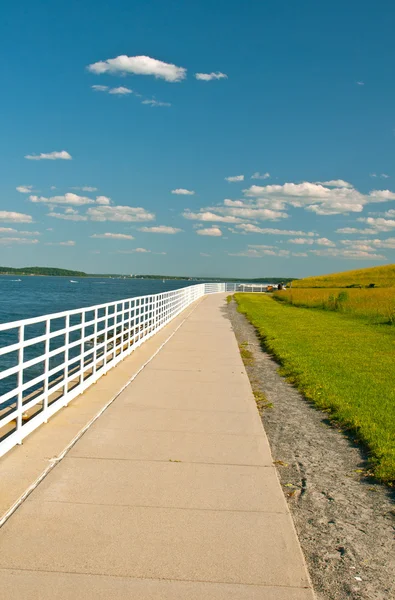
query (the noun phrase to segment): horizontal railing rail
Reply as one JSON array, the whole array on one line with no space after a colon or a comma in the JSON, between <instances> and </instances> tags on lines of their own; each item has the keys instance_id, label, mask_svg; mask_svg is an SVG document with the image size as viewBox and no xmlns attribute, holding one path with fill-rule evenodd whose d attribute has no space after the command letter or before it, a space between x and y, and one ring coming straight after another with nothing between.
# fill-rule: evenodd
<instances>
[{"instance_id":1,"label":"horizontal railing rail","mask_svg":"<svg viewBox=\"0 0 395 600\"><path fill-rule=\"evenodd\" d=\"M171 291L143 296L25 319L8 323L0 324L0 457L17 444L21 444L24 438L91 385L194 302L204 295L228 291L242 291L238 284L208 283L194 285Z\"/></svg>"}]
</instances>

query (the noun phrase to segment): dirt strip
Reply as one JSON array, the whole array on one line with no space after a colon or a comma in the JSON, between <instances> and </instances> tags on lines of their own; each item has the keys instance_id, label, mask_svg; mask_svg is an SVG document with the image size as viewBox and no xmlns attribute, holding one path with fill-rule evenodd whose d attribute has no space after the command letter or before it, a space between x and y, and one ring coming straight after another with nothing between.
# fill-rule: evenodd
<instances>
[{"instance_id":1,"label":"dirt strip","mask_svg":"<svg viewBox=\"0 0 395 600\"><path fill-rule=\"evenodd\" d=\"M258 404L280 478L297 530L318 600L395 600L395 520L394 495L389 488L376 483L367 476L364 452L338 428L330 423L327 415L307 402L302 395L278 374L278 365L262 348L254 328L243 315L237 312L236 304L233 300L224 310L232 324L238 343L252 354L246 361L246 367L254 392L263 393L267 401L261 397Z\"/></svg>"}]
</instances>

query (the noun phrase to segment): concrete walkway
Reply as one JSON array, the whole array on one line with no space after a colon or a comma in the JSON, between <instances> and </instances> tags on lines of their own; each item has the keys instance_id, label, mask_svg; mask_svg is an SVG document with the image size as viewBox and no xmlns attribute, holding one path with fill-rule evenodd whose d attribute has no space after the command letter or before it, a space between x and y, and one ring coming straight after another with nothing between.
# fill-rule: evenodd
<instances>
[{"instance_id":1,"label":"concrete walkway","mask_svg":"<svg viewBox=\"0 0 395 600\"><path fill-rule=\"evenodd\" d=\"M273 465L269 447L230 324L222 314L224 294L204 298L167 344L84 435L12 516L0 531L0 594L3 599L34 600L124 600L310 600L314 598L293 524Z\"/></svg>"}]
</instances>

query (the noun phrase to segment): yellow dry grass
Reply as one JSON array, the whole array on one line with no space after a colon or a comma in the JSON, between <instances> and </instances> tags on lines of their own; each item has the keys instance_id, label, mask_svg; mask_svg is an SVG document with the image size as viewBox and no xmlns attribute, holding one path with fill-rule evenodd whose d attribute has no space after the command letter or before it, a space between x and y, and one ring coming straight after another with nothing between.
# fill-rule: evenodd
<instances>
[{"instance_id":1,"label":"yellow dry grass","mask_svg":"<svg viewBox=\"0 0 395 600\"><path fill-rule=\"evenodd\" d=\"M365 287L373 284L377 287L395 287L395 264L387 265L357 270L348 271L296 280L292 284L292 288L341 288L353 286L361 286Z\"/></svg>"},{"instance_id":2,"label":"yellow dry grass","mask_svg":"<svg viewBox=\"0 0 395 600\"><path fill-rule=\"evenodd\" d=\"M276 299L292 305L311 308L317 308L327 310L333 310L344 313L357 316L366 317L375 322L395 324L395 288L352 289L330 288L321 289L317 288L305 289L293 288L273 293Z\"/></svg>"}]
</instances>

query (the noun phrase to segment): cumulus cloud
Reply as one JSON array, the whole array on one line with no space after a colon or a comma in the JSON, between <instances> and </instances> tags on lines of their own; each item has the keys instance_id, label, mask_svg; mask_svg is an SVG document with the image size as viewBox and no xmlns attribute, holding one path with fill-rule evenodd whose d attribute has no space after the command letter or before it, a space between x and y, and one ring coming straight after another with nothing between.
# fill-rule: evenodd
<instances>
[{"instance_id":1,"label":"cumulus cloud","mask_svg":"<svg viewBox=\"0 0 395 600\"><path fill-rule=\"evenodd\" d=\"M97 74L109 73L110 74L123 74L148 75L165 80L169 82L179 82L186 78L186 69L173 64L164 62L147 56L132 56L120 55L120 56L91 64L86 68L91 72Z\"/></svg>"},{"instance_id":2,"label":"cumulus cloud","mask_svg":"<svg viewBox=\"0 0 395 600\"><path fill-rule=\"evenodd\" d=\"M147 99L142 101L142 104L147 105L149 105L153 107L170 107L171 105L171 103L160 101L155 100L157 99Z\"/></svg>"},{"instance_id":3,"label":"cumulus cloud","mask_svg":"<svg viewBox=\"0 0 395 600\"><path fill-rule=\"evenodd\" d=\"M328 248L324 249L316 250L311 250L311 253L321 257L332 257L345 259L349 259L356 260L354 259L369 260L386 260L386 257L382 255L363 250L355 249L350 250L334 248Z\"/></svg>"},{"instance_id":4,"label":"cumulus cloud","mask_svg":"<svg viewBox=\"0 0 395 600\"><path fill-rule=\"evenodd\" d=\"M67 247L75 246L76 244L76 242L72 240L67 240L69 241L55 242L49 242L44 245L53 246L69 246Z\"/></svg>"},{"instance_id":5,"label":"cumulus cloud","mask_svg":"<svg viewBox=\"0 0 395 600\"><path fill-rule=\"evenodd\" d=\"M131 235L119 233L104 233L102 234L94 234L89 237L93 238L112 239L120 239L125 240L123 239L132 240L135 238Z\"/></svg>"},{"instance_id":6,"label":"cumulus cloud","mask_svg":"<svg viewBox=\"0 0 395 600\"><path fill-rule=\"evenodd\" d=\"M38 155L26 155L25 158L31 160L71 160L72 156L66 151L62 150L63 151L56 151L49 153L41 153Z\"/></svg>"},{"instance_id":7,"label":"cumulus cloud","mask_svg":"<svg viewBox=\"0 0 395 600\"><path fill-rule=\"evenodd\" d=\"M32 191L33 186L31 185L27 185L29 186L17 186L16 189L18 192L26 194L31 193Z\"/></svg>"},{"instance_id":8,"label":"cumulus cloud","mask_svg":"<svg viewBox=\"0 0 395 600\"><path fill-rule=\"evenodd\" d=\"M204 221L215 220L230 223L240 223L252 220L257 221L261 220L263 221L267 220L276 221L288 217L288 214L280 210L275 210L271 208L266 208L266 201L260 199L244 201L225 199L223 205L212 207L202 208L199 212L193 213L190 211L185 211L183 216L192 220L199 220ZM272 204L282 209L282 205L274 203ZM217 218L218 214L225 219Z\"/></svg>"},{"instance_id":9,"label":"cumulus cloud","mask_svg":"<svg viewBox=\"0 0 395 600\"><path fill-rule=\"evenodd\" d=\"M139 228L139 231L147 233L151 233L168 234L172 235L182 231L182 229L168 226L161 225L159 226L147 227L143 227Z\"/></svg>"},{"instance_id":10,"label":"cumulus cloud","mask_svg":"<svg viewBox=\"0 0 395 600\"><path fill-rule=\"evenodd\" d=\"M105 85L93 85L91 86L94 91L99 91L104 92L109 90L109 87Z\"/></svg>"},{"instance_id":11,"label":"cumulus cloud","mask_svg":"<svg viewBox=\"0 0 395 600\"><path fill-rule=\"evenodd\" d=\"M40 232L36 231L23 231L8 227L0 227L0 235L4 235L4 234L8 236L12 235L13 236L18 235L27 236L31 235L34 236L41 235Z\"/></svg>"},{"instance_id":12,"label":"cumulus cloud","mask_svg":"<svg viewBox=\"0 0 395 600\"><path fill-rule=\"evenodd\" d=\"M98 188L89 186L85 186L79 187L75 186L70 189L85 191L86 192L94 192L98 190ZM51 189L56 189L55 186L52 186Z\"/></svg>"},{"instance_id":13,"label":"cumulus cloud","mask_svg":"<svg viewBox=\"0 0 395 600\"><path fill-rule=\"evenodd\" d=\"M236 226L236 227L246 233L256 233L274 235L296 236L301 237L314 237L316 234L313 232L307 232L295 230L287 230L272 228L262 228L252 224L248 223L243 223Z\"/></svg>"},{"instance_id":14,"label":"cumulus cloud","mask_svg":"<svg viewBox=\"0 0 395 600\"><path fill-rule=\"evenodd\" d=\"M116 252L122 254L137 253L149 253L152 251L144 248L134 248L136 249L124 250L119 250ZM164 253L155 253L158 254L166 254Z\"/></svg>"},{"instance_id":15,"label":"cumulus cloud","mask_svg":"<svg viewBox=\"0 0 395 600\"><path fill-rule=\"evenodd\" d=\"M40 243L38 239L25 238L15 237L0 237L0 245L8 245L19 244L24 245L31 244L35 244Z\"/></svg>"},{"instance_id":16,"label":"cumulus cloud","mask_svg":"<svg viewBox=\"0 0 395 600\"><path fill-rule=\"evenodd\" d=\"M326 183L332 186L319 183L304 182L299 184L291 183L286 183L282 185L273 185L261 186L253 185L247 189L243 190L246 198L254 198L262 206L264 202L268 206L279 208L287 205L308 210L320 215L327 215L344 214L352 212L361 212L366 204L384 202L395 200L395 194L388 190L374 190L366 195L361 193L353 187L345 187L343 180L334 180ZM335 182L338 187L334 187Z\"/></svg>"},{"instance_id":17,"label":"cumulus cloud","mask_svg":"<svg viewBox=\"0 0 395 600\"><path fill-rule=\"evenodd\" d=\"M33 220L32 216L25 214L17 212L4 211L0 211L0 222L32 223L34 221Z\"/></svg>"},{"instance_id":18,"label":"cumulus cloud","mask_svg":"<svg viewBox=\"0 0 395 600\"><path fill-rule=\"evenodd\" d=\"M229 182L233 182L244 181L244 175L240 175L236 176L230 176L225 178L225 180Z\"/></svg>"},{"instance_id":19,"label":"cumulus cloud","mask_svg":"<svg viewBox=\"0 0 395 600\"><path fill-rule=\"evenodd\" d=\"M150 221L155 219L155 214L149 212L142 207L118 206L107 206L97 206L88 208L87 215L90 220L97 221L136 222Z\"/></svg>"},{"instance_id":20,"label":"cumulus cloud","mask_svg":"<svg viewBox=\"0 0 395 600\"><path fill-rule=\"evenodd\" d=\"M240 223L241 219L234 216L228 215L219 215L212 212L208 211L197 213L187 210L182 213L183 217L189 220L193 220L205 222L215 222L236 223Z\"/></svg>"},{"instance_id":21,"label":"cumulus cloud","mask_svg":"<svg viewBox=\"0 0 395 600\"><path fill-rule=\"evenodd\" d=\"M340 179L336 180L331 180L322 182L318 182L316 183L327 187L348 188L353 188L352 184Z\"/></svg>"},{"instance_id":22,"label":"cumulus cloud","mask_svg":"<svg viewBox=\"0 0 395 600\"><path fill-rule=\"evenodd\" d=\"M314 244L314 240L309 238L295 238L289 240L288 243L300 245L310 245Z\"/></svg>"},{"instance_id":23,"label":"cumulus cloud","mask_svg":"<svg viewBox=\"0 0 395 600\"><path fill-rule=\"evenodd\" d=\"M197 235L207 236L218 237L222 236L222 231L217 227L210 227L212 228L200 229L196 230Z\"/></svg>"},{"instance_id":24,"label":"cumulus cloud","mask_svg":"<svg viewBox=\"0 0 395 600\"><path fill-rule=\"evenodd\" d=\"M350 227L344 227L346 228L341 228L336 230L336 233L345 234L360 234L358 235L365 234L373 234L377 233L375 229L362 229Z\"/></svg>"},{"instance_id":25,"label":"cumulus cloud","mask_svg":"<svg viewBox=\"0 0 395 600\"><path fill-rule=\"evenodd\" d=\"M42 203L50 205L62 205L81 206L94 203L94 200L69 192L61 196L46 197L33 195L29 196L29 200L34 203Z\"/></svg>"},{"instance_id":26,"label":"cumulus cloud","mask_svg":"<svg viewBox=\"0 0 395 600\"><path fill-rule=\"evenodd\" d=\"M366 218L359 218L358 221L366 223L370 228L376 232L385 232L390 231L395 228L395 220L391 219L379 218L368 217ZM362 233L360 229L358 233Z\"/></svg>"},{"instance_id":27,"label":"cumulus cloud","mask_svg":"<svg viewBox=\"0 0 395 600\"><path fill-rule=\"evenodd\" d=\"M271 173L267 172L263 174L258 173L260 172L255 172L251 177L251 179L266 179L270 178L270 174Z\"/></svg>"},{"instance_id":28,"label":"cumulus cloud","mask_svg":"<svg viewBox=\"0 0 395 600\"><path fill-rule=\"evenodd\" d=\"M96 203L100 205L110 205L111 203L111 199L105 196L98 196L96 199Z\"/></svg>"},{"instance_id":29,"label":"cumulus cloud","mask_svg":"<svg viewBox=\"0 0 395 600\"><path fill-rule=\"evenodd\" d=\"M128 95L133 93L132 90L126 87L122 86L118 87L112 88L109 90L109 94L118 95Z\"/></svg>"},{"instance_id":30,"label":"cumulus cloud","mask_svg":"<svg viewBox=\"0 0 395 600\"><path fill-rule=\"evenodd\" d=\"M190 190L182 188L178 188L173 190L172 189L171 193L177 195L194 195L195 193L195 191Z\"/></svg>"},{"instance_id":31,"label":"cumulus cloud","mask_svg":"<svg viewBox=\"0 0 395 600\"><path fill-rule=\"evenodd\" d=\"M261 258L267 256L275 256L287 258L291 255L290 251L288 250L281 249L275 246L267 245L248 245L247 249L236 253L227 253L231 256L236 256L250 258Z\"/></svg>"},{"instance_id":32,"label":"cumulus cloud","mask_svg":"<svg viewBox=\"0 0 395 600\"><path fill-rule=\"evenodd\" d=\"M198 80L207 81L223 79L227 79L228 77L227 75L221 72L214 72L210 73L195 73L195 78Z\"/></svg>"},{"instance_id":33,"label":"cumulus cloud","mask_svg":"<svg viewBox=\"0 0 395 600\"><path fill-rule=\"evenodd\" d=\"M87 217L85 215L81 215L77 212L71 212L71 213L66 211L63 213L56 212L51 210L47 215L49 217L65 220L76 221L87 221Z\"/></svg>"}]
</instances>

